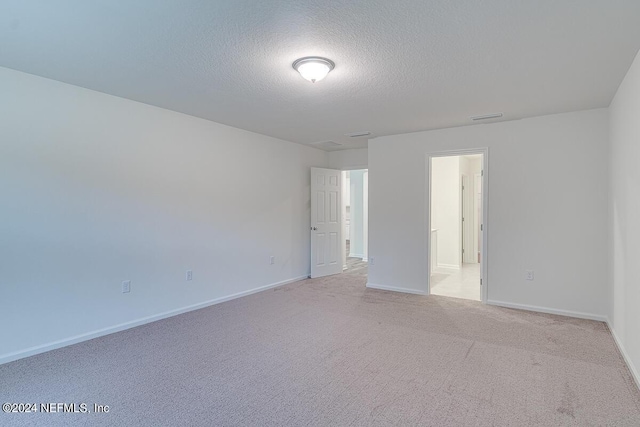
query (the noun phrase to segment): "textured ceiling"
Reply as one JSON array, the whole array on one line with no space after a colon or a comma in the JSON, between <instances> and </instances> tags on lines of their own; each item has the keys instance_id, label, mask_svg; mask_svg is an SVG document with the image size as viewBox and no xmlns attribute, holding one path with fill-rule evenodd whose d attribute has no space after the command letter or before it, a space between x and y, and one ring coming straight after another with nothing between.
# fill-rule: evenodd
<instances>
[{"instance_id":1,"label":"textured ceiling","mask_svg":"<svg viewBox=\"0 0 640 427\"><path fill-rule=\"evenodd\" d=\"M343 134L366 130L376 136L471 124L470 116L504 111L504 120L568 111L608 106L640 45L640 1L636 0L393 0L342 1L336 0L226 0L222 1L100 0L55 1L3 0L0 4L0 66L11 68L181 112L303 144L330 140L346 144L340 148L366 146L366 138L348 139ZM323 82L312 84L301 78L290 66L295 59L310 55L326 56L336 62L336 67Z\"/></svg>"}]
</instances>

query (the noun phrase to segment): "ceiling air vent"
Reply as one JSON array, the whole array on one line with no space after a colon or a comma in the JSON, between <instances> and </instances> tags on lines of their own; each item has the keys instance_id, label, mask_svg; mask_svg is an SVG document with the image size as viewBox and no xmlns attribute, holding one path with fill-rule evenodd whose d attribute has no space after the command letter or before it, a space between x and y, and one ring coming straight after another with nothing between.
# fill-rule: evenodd
<instances>
[{"instance_id":1,"label":"ceiling air vent","mask_svg":"<svg viewBox=\"0 0 640 427\"><path fill-rule=\"evenodd\" d=\"M345 136L353 138L367 136L371 135L371 132L367 131L360 131L362 132L357 132L345 134Z\"/></svg>"},{"instance_id":2,"label":"ceiling air vent","mask_svg":"<svg viewBox=\"0 0 640 427\"><path fill-rule=\"evenodd\" d=\"M503 117L503 113L495 113L491 114L477 116L473 116L472 115L471 120L475 121L479 121L491 119L499 118Z\"/></svg>"},{"instance_id":3,"label":"ceiling air vent","mask_svg":"<svg viewBox=\"0 0 640 427\"><path fill-rule=\"evenodd\" d=\"M343 145L343 144L332 141L321 141L317 142L313 142L308 145L316 146L320 146L328 148L333 147L337 147Z\"/></svg>"}]
</instances>

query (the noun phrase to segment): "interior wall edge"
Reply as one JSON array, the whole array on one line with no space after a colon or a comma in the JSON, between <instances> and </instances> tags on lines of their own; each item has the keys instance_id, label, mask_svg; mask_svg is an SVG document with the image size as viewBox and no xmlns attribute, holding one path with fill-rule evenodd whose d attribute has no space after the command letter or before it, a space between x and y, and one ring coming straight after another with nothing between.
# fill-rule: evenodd
<instances>
[{"instance_id":1,"label":"interior wall edge","mask_svg":"<svg viewBox=\"0 0 640 427\"><path fill-rule=\"evenodd\" d=\"M634 380L637 387L640 391L640 373L633 363L624 346L618 336L613 325L607 316L606 323L608 328L618 349Z\"/></svg>"},{"instance_id":2,"label":"interior wall edge","mask_svg":"<svg viewBox=\"0 0 640 427\"><path fill-rule=\"evenodd\" d=\"M549 314L559 315L563 316L597 321L606 323L609 318L605 315L559 309L523 304L494 300L488 300L486 304L506 308L523 310Z\"/></svg>"},{"instance_id":3,"label":"interior wall edge","mask_svg":"<svg viewBox=\"0 0 640 427\"><path fill-rule=\"evenodd\" d=\"M419 295L427 295L426 291L419 290L392 286L376 284L375 283L367 282L366 287L372 289L380 290L397 292L404 293Z\"/></svg>"}]
</instances>

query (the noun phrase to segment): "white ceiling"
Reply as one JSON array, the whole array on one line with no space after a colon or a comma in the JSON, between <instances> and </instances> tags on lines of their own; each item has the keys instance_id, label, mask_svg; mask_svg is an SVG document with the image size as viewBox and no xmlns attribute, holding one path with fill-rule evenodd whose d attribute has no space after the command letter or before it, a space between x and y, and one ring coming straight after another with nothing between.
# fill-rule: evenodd
<instances>
[{"instance_id":1,"label":"white ceiling","mask_svg":"<svg viewBox=\"0 0 640 427\"><path fill-rule=\"evenodd\" d=\"M337 149L366 146L367 138L349 139L343 134L366 130L377 136L471 124L470 116L504 111L504 120L607 106L640 47L640 1L636 0L369 0L365 1L333 0L193 0L189 1L131 0L2 0L0 7L0 65L303 144L330 140L346 144ZM301 78L290 66L295 59L310 55L326 56L336 62L336 67L323 82L312 84Z\"/></svg>"}]
</instances>

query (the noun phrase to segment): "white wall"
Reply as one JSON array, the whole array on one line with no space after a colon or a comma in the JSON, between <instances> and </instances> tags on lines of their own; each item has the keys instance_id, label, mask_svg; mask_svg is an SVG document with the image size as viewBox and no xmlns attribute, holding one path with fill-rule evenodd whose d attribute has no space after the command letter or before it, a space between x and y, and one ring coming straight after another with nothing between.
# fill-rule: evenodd
<instances>
[{"instance_id":1,"label":"white wall","mask_svg":"<svg viewBox=\"0 0 640 427\"><path fill-rule=\"evenodd\" d=\"M465 200L463 202L463 207L465 219L462 224L462 230L463 240L465 245L464 250L463 263L478 263L479 241L479 225L476 225L476 217L481 209L476 199L475 188L476 180L475 175L481 173L482 167L482 161L481 157L475 156L459 156L460 160L460 174L468 176L468 183L464 193ZM481 187L481 177L478 177L480 182Z\"/></svg>"},{"instance_id":2,"label":"white wall","mask_svg":"<svg viewBox=\"0 0 640 427\"><path fill-rule=\"evenodd\" d=\"M461 233L460 178L460 157L456 156L447 157L436 157L432 159L432 170L431 174L432 180L431 188L432 194L431 217L431 228L437 229L437 267L460 269L461 257ZM399 211L404 215L404 209Z\"/></svg>"},{"instance_id":3,"label":"white wall","mask_svg":"<svg viewBox=\"0 0 640 427\"><path fill-rule=\"evenodd\" d=\"M610 167L611 193L610 214L612 305L610 309L610 325L637 380L640 384L640 272L638 265L640 258L640 248L637 243L640 239L640 157L640 55L638 55L627 74L610 106L610 125L611 159Z\"/></svg>"},{"instance_id":4,"label":"white wall","mask_svg":"<svg viewBox=\"0 0 640 427\"><path fill-rule=\"evenodd\" d=\"M481 173L482 167L482 159L479 157L471 157L469 161L469 172L470 174Z\"/></svg>"},{"instance_id":5,"label":"white wall","mask_svg":"<svg viewBox=\"0 0 640 427\"><path fill-rule=\"evenodd\" d=\"M485 222L488 226L488 295L490 301L603 317L608 311L610 296L607 287L607 206L608 112L606 108L519 120L375 138L369 142L369 258L375 257L375 265L369 265L369 281L372 286L396 287L419 292L426 292L426 153L467 148L488 147L489 213ZM535 270L535 281L525 281L525 269ZM397 206L402 206L404 210L402 221L397 216Z\"/></svg>"},{"instance_id":6,"label":"white wall","mask_svg":"<svg viewBox=\"0 0 640 427\"><path fill-rule=\"evenodd\" d=\"M482 165L482 161L481 157L477 156L459 156L460 160L460 173L469 176L470 186L473 186L474 176L477 173L481 173Z\"/></svg>"},{"instance_id":7,"label":"white wall","mask_svg":"<svg viewBox=\"0 0 640 427\"><path fill-rule=\"evenodd\" d=\"M15 358L21 351L77 336L260 287L309 275L310 166L326 167L327 156L325 152L162 109L6 69L0 67L0 197L2 204L0 227L0 324L0 362ZM121 281L131 279L131 294L121 294ZM185 270L193 269L193 281L185 282ZM268 263L270 255L276 256L275 266Z\"/></svg>"},{"instance_id":8,"label":"white wall","mask_svg":"<svg viewBox=\"0 0 640 427\"><path fill-rule=\"evenodd\" d=\"M349 256L361 258L364 257L364 199L363 195L364 185L364 176L365 170L350 171L350 251Z\"/></svg>"},{"instance_id":9,"label":"white wall","mask_svg":"<svg viewBox=\"0 0 640 427\"><path fill-rule=\"evenodd\" d=\"M361 149L355 149L332 151L328 153L328 167L333 169L344 170L366 169L368 166L368 148L363 148Z\"/></svg>"},{"instance_id":10,"label":"white wall","mask_svg":"<svg viewBox=\"0 0 640 427\"><path fill-rule=\"evenodd\" d=\"M344 170L343 175L345 178L345 188L344 195L343 195L346 201L345 206L349 206L351 201L351 195L350 190L351 192L350 177L350 171L345 171Z\"/></svg>"},{"instance_id":11,"label":"white wall","mask_svg":"<svg viewBox=\"0 0 640 427\"><path fill-rule=\"evenodd\" d=\"M365 170L363 176L363 255L362 260L366 262L368 259L368 170Z\"/></svg>"},{"instance_id":12,"label":"white wall","mask_svg":"<svg viewBox=\"0 0 640 427\"><path fill-rule=\"evenodd\" d=\"M459 163L460 175L464 174L468 176L469 174L470 163L468 158L466 157L468 156L459 156Z\"/></svg>"},{"instance_id":13,"label":"white wall","mask_svg":"<svg viewBox=\"0 0 640 427\"><path fill-rule=\"evenodd\" d=\"M341 225L342 235L342 250L341 248L343 264L343 269L347 269L347 256L346 243L349 238L350 232L350 228L347 224L350 220L347 214L347 208L350 204L350 173L347 171L342 171L341 189L342 207L341 205L343 221Z\"/></svg>"}]
</instances>

